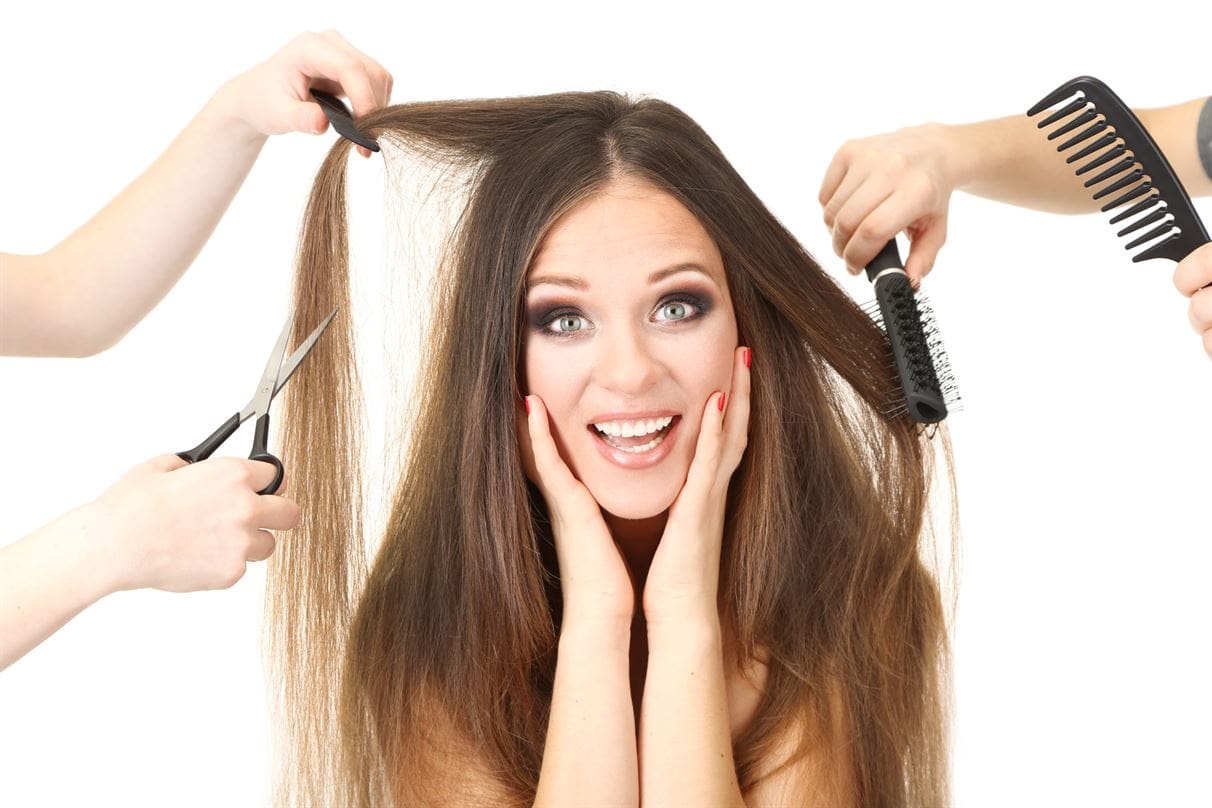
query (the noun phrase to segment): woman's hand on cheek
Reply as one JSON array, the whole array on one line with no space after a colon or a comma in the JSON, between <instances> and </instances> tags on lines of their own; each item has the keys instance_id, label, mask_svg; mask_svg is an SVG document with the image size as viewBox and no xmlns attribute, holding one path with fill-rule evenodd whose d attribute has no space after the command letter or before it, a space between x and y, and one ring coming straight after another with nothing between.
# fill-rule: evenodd
<instances>
[{"instance_id":1,"label":"woman's hand on cheek","mask_svg":"<svg viewBox=\"0 0 1212 808\"><path fill-rule=\"evenodd\" d=\"M531 395L526 397L528 409L522 449L529 476L539 488L548 507L558 559L564 607L562 632L571 626L592 623L630 624L635 610L635 593L630 572L602 516L600 507L588 489L572 473L563 460L551 435L547 411L541 397Z\"/></svg>"},{"instance_id":2,"label":"woman's hand on cheek","mask_svg":"<svg viewBox=\"0 0 1212 808\"><path fill-rule=\"evenodd\" d=\"M738 466L747 444L750 406L749 348L739 348L734 352L731 388L726 400L722 392L713 393L706 402L694 457L681 491L671 507L664 532L650 567L643 594L643 610L650 628L663 622L705 618L718 619L717 596L726 496L731 477Z\"/></svg>"}]
</instances>

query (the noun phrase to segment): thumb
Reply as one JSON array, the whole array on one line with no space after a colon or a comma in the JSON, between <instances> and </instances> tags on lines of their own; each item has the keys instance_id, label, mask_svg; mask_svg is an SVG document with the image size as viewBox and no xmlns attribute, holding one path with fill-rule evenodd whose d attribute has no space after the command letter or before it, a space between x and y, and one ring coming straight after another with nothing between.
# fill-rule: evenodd
<instances>
[{"instance_id":1,"label":"thumb","mask_svg":"<svg viewBox=\"0 0 1212 808\"><path fill-rule=\"evenodd\" d=\"M277 475L277 468L269 462L258 461L245 458L241 458L242 463L247 464L252 473L251 483L253 490L259 492L269 486L273 481Z\"/></svg>"},{"instance_id":2,"label":"thumb","mask_svg":"<svg viewBox=\"0 0 1212 808\"><path fill-rule=\"evenodd\" d=\"M295 131L316 134L323 134L328 129L328 121L326 115L318 104L311 102L301 101L296 103L290 119L295 121Z\"/></svg>"},{"instance_id":3,"label":"thumb","mask_svg":"<svg viewBox=\"0 0 1212 808\"><path fill-rule=\"evenodd\" d=\"M946 238L946 221L935 220L912 234L909 253L905 266L906 273L916 286L932 269L938 254Z\"/></svg>"},{"instance_id":4,"label":"thumb","mask_svg":"<svg viewBox=\"0 0 1212 808\"><path fill-rule=\"evenodd\" d=\"M144 466L154 471L161 472L171 472L190 464L175 454L162 454L154 457L145 462Z\"/></svg>"}]
</instances>

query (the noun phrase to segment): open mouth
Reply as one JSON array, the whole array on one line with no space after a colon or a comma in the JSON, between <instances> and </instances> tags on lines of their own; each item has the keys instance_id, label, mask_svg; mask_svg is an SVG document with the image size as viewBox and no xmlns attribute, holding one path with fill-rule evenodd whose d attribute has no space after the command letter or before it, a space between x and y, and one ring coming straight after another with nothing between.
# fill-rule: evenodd
<instances>
[{"instance_id":1,"label":"open mouth","mask_svg":"<svg viewBox=\"0 0 1212 808\"><path fill-rule=\"evenodd\" d=\"M628 454L640 455L656 449L666 438L682 416L676 415L629 421L612 421L587 425L588 429L601 441L612 448Z\"/></svg>"}]
</instances>

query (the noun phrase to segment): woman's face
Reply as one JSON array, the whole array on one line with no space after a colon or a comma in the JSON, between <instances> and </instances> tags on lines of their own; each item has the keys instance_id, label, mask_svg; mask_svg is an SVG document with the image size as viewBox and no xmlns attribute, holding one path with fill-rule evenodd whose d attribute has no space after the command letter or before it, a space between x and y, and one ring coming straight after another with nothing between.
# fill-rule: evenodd
<instances>
[{"instance_id":1,"label":"woman's face","mask_svg":"<svg viewBox=\"0 0 1212 808\"><path fill-rule=\"evenodd\" d=\"M685 480L696 445L703 409L713 391L728 391L737 329L720 251L697 219L676 198L640 180L629 178L618 180L563 215L547 234L527 276L527 319L524 345L525 393L541 396L549 411L553 438L566 464L606 511L625 520L659 515L672 504Z\"/></svg>"}]
</instances>

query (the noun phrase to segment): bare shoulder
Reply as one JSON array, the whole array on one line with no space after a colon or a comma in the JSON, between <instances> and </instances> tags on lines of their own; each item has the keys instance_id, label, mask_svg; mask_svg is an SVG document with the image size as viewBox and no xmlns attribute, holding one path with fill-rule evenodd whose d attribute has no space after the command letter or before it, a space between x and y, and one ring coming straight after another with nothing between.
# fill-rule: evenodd
<instances>
[{"instance_id":1,"label":"bare shoulder","mask_svg":"<svg viewBox=\"0 0 1212 808\"><path fill-rule=\"evenodd\" d=\"M461 729L435 698L424 698L424 720L411 732L408 744L398 744L391 769L392 789L396 806L446 808L493 806L510 806L514 803L499 777L495 775L486 757L468 734Z\"/></svg>"},{"instance_id":2,"label":"bare shoulder","mask_svg":"<svg viewBox=\"0 0 1212 808\"><path fill-rule=\"evenodd\" d=\"M748 808L781 808L792 805L808 808L858 808L859 804L848 758L843 749L839 755L835 749L832 754L813 749L801 755L800 743L805 728L799 727L779 738L769 757L769 767L757 784L745 797Z\"/></svg>"},{"instance_id":3,"label":"bare shoulder","mask_svg":"<svg viewBox=\"0 0 1212 808\"><path fill-rule=\"evenodd\" d=\"M763 761L757 785L746 794L746 805L752 808L772 808L793 805L809 808L858 808L857 790L853 775L853 765L848 746L849 727L844 699L840 688L832 684L827 695L831 712L835 718L835 724L829 732L817 721L805 718L794 723L778 736ZM734 737L753 719L765 689L768 671L764 662L759 661L750 665L744 672L729 676L729 704Z\"/></svg>"}]
</instances>

